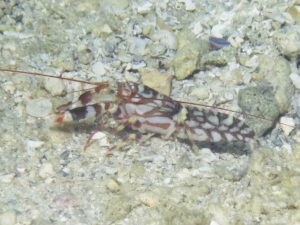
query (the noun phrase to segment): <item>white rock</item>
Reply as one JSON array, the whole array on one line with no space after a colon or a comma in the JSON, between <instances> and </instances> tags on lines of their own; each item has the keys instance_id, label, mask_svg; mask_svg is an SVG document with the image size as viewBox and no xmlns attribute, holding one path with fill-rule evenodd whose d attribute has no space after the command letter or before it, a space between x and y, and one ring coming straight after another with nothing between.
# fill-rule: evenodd
<instances>
[{"instance_id":1,"label":"white rock","mask_svg":"<svg viewBox=\"0 0 300 225\"><path fill-rule=\"evenodd\" d=\"M15 225L16 223L16 213L12 211L7 211L9 212L5 212L1 214L0 215L0 224L3 225Z\"/></svg>"},{"instance_id":2,"label":"white rock","mask_svg":"<svg viewBox=\"0 0 300 225\"><path fill-rule=\"evenodd\" d=\"M13 82L9 81L7 82L5 82L2 86L2 87L4 91L9 93L12 94L15 92L16 88Z\"/></svg>"},{"instance_id":3,"label":"white rock","mask_svg":"<svg viewBox=\"0 0 300 225\"><path fill-rule=\"evenodd\" d=\"M44 145L44 142L43 141L39 141L27 140L26 143L27 148L30 149L34 150L38 148L39 148Z\"/></svg>"},{"instance_id":4,"label":"white rock","mask_svg":"<svg viewBox=\"0 0 300 225\"><path fill-rule=\"evenodd\" d=\"M56 96L60 95L64 92L65 88L63 81L61 79L45 78L44 81L44 87L52 96Z\"/></svg>"},{"instance_id":5,"label":"white rock","mask_svg":"<svg viewBox=\"0 0 300 225\"><path fill-rule=\"evenodd\" d=\"M46 163L48 162L44 163L43 163L39 171L39 175L40 177L45 179L46 178L53 176L55 172L54 171L53 167L51 163Z\"/></svg>"},{"instance_id":6,"label":"white rock","mask_svg":"<svg viewBox=\"0 0 300 225\"><path fill-rule=\"evenodd\" d=\"M223 35L227 27L227 25L223 24L218 24L214 26L213 26L211 30L211 36L219 38L223 38Z\"/></svg>"},{"instance_id":7,"label":"white rock","mask_svg":"<svg viewBox=\"0 0 300 225\"><path fill-rule=\"evenodd\" d=\"M0 176L0 181L3 183L11 183L13 179L15 176L15 174L14 173L10 173L5 175Z\"/></svg>"},{"instance_id":8,"label":"white rock","mask_svg":"<svg viewBox=\"0 0 300 225\"><path fill-rule=\"evenodd\" d=\"M191 25L190 28L191 28L193 33L197 36L203 31L203 27L201 23L201 21L200 21L196 22L197 23Z\"/></svg>"},{"instance_id":9,"label":"white rock","mask_svg":"<svg viewBox=\"0 0 300 225\"><path fill-rule=\"evenodd\" d=\"M191 95L196 97L200 99L200 100L204 100L209 98L210 94L209 90L207 88L203 87L204 88L196 88L192 90Z\"/></svg>"},{"instance_id":10,"label":"white rock","mask_svg":"<svg viewBox=\"0 0 300 225\"><path fill-rule=\"evenodd\" d=\"M173 32L166 30L160 30L156 32L150 38L154 41L159 41L160 43L161 44L165 46L169 49L176 49L177 47L177 40L175 34Z\"/></svg>"},{"instance_id":11,"label":"white rock","mask_svg":"<svg viewBox=\"0 0 300 225\"><path fill-rule=\"evenodd\" d=\"M40 98L38 99L34 99L27 102L26 107L26 113L30 115L30 116L37 117L44 117L48 115L52 112L52 104L50 100L44 98Z\"/></svg>"},{"instance_id":12,"label":"white rock","mask_svg":"<svg viewBox=\"0 0 300 225\"><path fill-rule=\"evenodd\" d=\"M144 1L143 3L137 6L137 12L140 14L147 14L149 11L150 13L150 11L152 7L152 3L148 1Z\"/></svg>"},{"instance_id":13,"label":"white rock","mask_svg":"<svg viewBox=\"0 0 300 225\"><path fill-rule=\"evenodd\" d=\"M193 0L185 0L185 9L188 11L194 11L196 8L195 4Z\"/></svg>"},{"instance_id":14,"label":"white rock","mask_svg":"<svg viewBox=\"0 0 300 225\"><path fill-rule=\"evenodd\" d=\"M300 75L296 73L291 73L290 76L290 78L292 82L297 89L300 89Z\"/></svg>"},{"instance_id":15,"label":"white rock","mask_svg":"<svg viewBox=\"0 0 300 225\"><path fill-rule=\"evenodd\" d=\"M105 133L101 132L97 132L93 135L92 140L99 140L99 145L103 147L107 147L111 145L110 144L108 141L107 136Z\"/></svg>"},{"instance_id":16,"label":"white rock","mask_svg":"<svg viewBox=\"0 0 300 225\"><path fill-rule=\"evenodd\" d=\"M212 220L210 224L211 225L220 225L220 224L213 220Z\"/></svg>"},{"instance_id":17,"label":"white rock","mask_svg":"<svg viewBox=\"0 0 300 225\"><path fill-rule=\"evenodd\" d=\"M295 127L295 122L293 118L287 117L281 117L280 120L280 124L282 129L286 136L287 134L287 137L290 133Z\"/></svg>"},{"instance_id":18,"label":"white rock","mask_svg":"<svg viewBox=\"0 0 300 225\"><path fill-rule=\"evenodd\" d=\"M142 56L146 54L146 47L149 41L148 39L144 39L136 37L133 37L128 40L129 50L129 52L135 55L140 55Z\"/></svg>"},{"instance_id":19,"label":"white rock","mask_svg":"<svg viewBox=\"0 0 300 225\"><path fill-rule=\"evenodd\" d=\"M282 54L290 56L295 56L293 55L299 54L300 50L300 34L299 30L300 26L291 26L289 30L284 30L274 34L274 39L276 44L280 50Z\"/></svg>"},{"instance_id":20,"label":"white rock","mask_svg":"<svg viewBox=\"0 0 300 225\"><path fill-rule=\"evenodd\" d=\"M92 70L94 74L102 76L103 75L107 72L106 71L103 63L99 61L95 62L92 66Z\"/></svg>"},{"instance_id":21,"label":"white rock","mask_svg":"<svg viewBox=\"0 0 300 225\"><path fill-rule=\"evenodd\" d=\"M209 163L217 160L218 159L216 155L208 148L203 148L199 151L199 155L198 155L200 159L201 157L202 161Z\"/></svg>"},{"instance_id":22,"label":"white rock","mask_svg":"<svg viewBox=\"0 0 300 225\"><path fill-rule=\"evenodd\" d=\"M228 40L232 46L236 48L241 46L241 45L244 41L245 40L241 37L237 36L238 37L229 37Z\"/></svg>"},{"instance_id":23,"label":"white rock","mask_svg":"<svg viewBox=\"0 0 300 225\"><path fill-rule=\"evenodd\" d=\"M108 24L104 24L101 29L101 33L106 34L111 34L113 32L111 28Z\"/></svg>"},{"instance_id":24,"label":"white rock","mask_svg":"<svg viewBox=\"0 0 300 225\"><path fill-rule=\"evenodd\" d=\"M257 55L255 55L253 56L246 61L244 65L247 67L249 67L253 69L257 67L258 65L259 64Z\"/></svg>"}]
</instances>

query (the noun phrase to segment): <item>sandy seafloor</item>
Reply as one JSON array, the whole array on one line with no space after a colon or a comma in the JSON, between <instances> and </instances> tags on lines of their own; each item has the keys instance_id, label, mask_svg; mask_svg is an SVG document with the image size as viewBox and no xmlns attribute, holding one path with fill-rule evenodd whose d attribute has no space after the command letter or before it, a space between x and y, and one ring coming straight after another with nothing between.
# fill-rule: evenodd
<instances>
[{"instance_id":1,"label":"sandy seafloor","mask_svg":"<svg viewBox=\"0 0 300 225\"><path fill-rule=\"evenodd\" d=\"M300 156L299 133L296 127L290 134L287 127L277 125L263 137L257 137L249 154L232 154L229 148L223 153L216 153L214 148L202 148L192 151L190 145L177 140L154 137L143 143L132 142L109 157L104 156L109 145L118 141L105 132L107 140L98 140L83 152L83 147L92 128L85 124L56 127L53 121L54 108L76 98L76 94L60 97L54 95L81 89L78 83L65 83L55 80L0 72L0 225L18 224L22 225L71 224L75 225L98 224L143 224L147 225L208 224L212 225L247 224L300 224ZM264 87L257 94L266 96L276 107L274 115L285 115L285 121L298 124L299 106L297 87L300 87L297 57L300 52L300 1L277 0L255 1L180 0L142 1L119 0L57 1L14 0L0 2L0 68L12 68L58 75L63 71L65 76L86 80L130 80L156 86L167 93L170 88L171 97L210 105L222 103L222 107L239 110L237 102L239 89L255 87ZM226 38L231 45L214 52L207 48L209 35ZM256 130L263 121L251 122ZM292 73L293 84L289 79Z\"/></svg>"}]
</instances>

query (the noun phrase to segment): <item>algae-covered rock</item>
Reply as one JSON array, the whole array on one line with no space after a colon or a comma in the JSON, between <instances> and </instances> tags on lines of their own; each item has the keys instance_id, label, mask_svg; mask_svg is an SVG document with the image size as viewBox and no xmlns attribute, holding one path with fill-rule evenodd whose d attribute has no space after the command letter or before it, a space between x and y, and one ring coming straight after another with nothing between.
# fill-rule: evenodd
<instances>
[{"instance_id":1,"label":"algae-covered rock","mask_svg":"<svg viewBox=\"0 0 300 225\"><path fill-rule=\"evenodd\" d=\"M161 93L165 94L166 95L170 95L171 87L171 83L172 75L169 71L165 73L162 73L158 70L149 68L145 69L142 68L140 71L141 73L141 77L143 84L152 88L156 90Z\"/></svg>"},{"instance_id":2,"label":"algae-covered rock","mask_svg":"<svg viewBox=\"0 0 300 225\"><path fill-rule=\"evenodd\" d=\"M239 107L245 112L260 117L269 118L266 120L261 118L257 118L249 116L247 117L246 122L254 131L257 136L263 135L266 131L272 127L273 123L278 117L280 112L279 107L272 91L272 88L267 86L258 86L256 87L251 87L240 90L238 96L238 101Z\"/></svg>"},{"instance_id":3,"label":"algae-covered rock","mask_svg":"<svg viewBox=\"0 0 300 225\"><path fill-rule=\"evenodd\" d=\"M235 57L236 53L236 49L230 46L226 47L225 47L217 51L212 51L202 57L201 58L201 63L200 61L201 66L223 66L227 64L228 62L232 62L236 61Z\"/></svg>"},{"instance_id":4,"label":"algae-covered rock","mask_svg":"<svg viewBox=\"0 0 300 225\"><path fill-rule=\"evenodd\" d=\"M179 34L177 38L178 42L177 52L174 59L173 64L175 71L175 75L177 79L183 79L192 74L196 69L198 65L199 59L209 51L209 42L207 41L202 40L198 39L192 34L189 31L185 30Z\"/></svg>"},{"instance_id":5,"label":"algae-covered rock","mask_svg":"<svg viewBox=\"0 0 300 225\"><path fill-rule=\"evenodd\" d=\"M121 196L115 196L111 198L109 202L108 202L104 211L104 216L108 221L115 222L124 218L131 212L133 208L137 205L137 201L134 201L136 200L132 198L124 195L119 195Z\"/></svg>"},{"instance_id":6,"label":"algae-covered rock","mask_svg":"<svg viewBox=\"0 0 300 225\"><path fill-rule=\"evenodd\" d=\"M278 56L273 53L262 55L258 57L259 65L257 69L259 74L266 80L271 83L274 91L274 95L279 108L280 113L285 113L288 109L291 102L291 99L294 93L294 87L291 80L289 76L291 72L290 64L282 57Z\"/></svg>"},{"instance_id":7,"label":"algae-covered rock","mask_svg":"<svg viewBox=\"0 0 300 225\"><path fill-rule=\"evenodd\" d=\"M169 206L167 211L163 214L165 215L164 221L165 220L163 224L168 225L187 225L185 224L194 225L206 225L210 224L210 220L207 215L206 215L202 212L199 210L191 210L174 206Z\"/></svg>"},{"instance_id":8,"label":"algae-covered rock","mask_svg":"<svg viewBox=\"0 0 300 225\"><path fill-rule=\"evenodd\" d=\"M274 34L274 40L276 45L279 49L282 54L284 55L291 56L295 56L300 53L300 26L288 26L278 31Z\"/></svg>"}]
</instances>

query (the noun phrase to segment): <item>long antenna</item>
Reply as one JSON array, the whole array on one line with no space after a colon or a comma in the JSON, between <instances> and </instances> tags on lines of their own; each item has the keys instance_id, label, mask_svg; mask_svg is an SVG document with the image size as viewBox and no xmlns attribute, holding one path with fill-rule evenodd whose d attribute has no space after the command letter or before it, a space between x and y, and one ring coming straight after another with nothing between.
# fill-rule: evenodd
<instances>
[{"instance_id":1,"label":"long antenna","mask_svg":"<svg viewBox=\"0 0 300 225\"><path fill-rule=\"evenodd\" d=\"M0 68L0 71L5 72L19 73L25 75L34 75L51 78L60 79L75 82L87 84L103 87L108 87L108 83L107 81L99 82L91 82L82 80L78 80L76 79L63 77L51 75L41 73L37 72L30 72L21 70L7 69Z\"/></svg>"},{"instance_id":2,"label":"long antenna","mask_svg":"<svg viewBox=\"0 0 300 225\"><path fill-rule=\"evenodd\" d=\"M63 77L46 74L37 72L29 72L27 71L10 69L0 68L0 71L4 72L19 73L25 75L33 75L51 78L60 79L75 82L87 84L94 85L100 88L105 88L109 86L108 82L107 81L97 82L92 82L70 78ZM216 106L211 106L199 103L189 102L188 101L176 100L172 99L175 101L181 103L209 108L210 108L231 112L237 113L246 116L248 116L268 121L275 123L276 121L273 120L273 119L262 116L252 114L239 111L237 111L229 109ZM290 127L294 128L295 126L289 124L278 122L277 123Z\"/></svg>"}]
</instances>

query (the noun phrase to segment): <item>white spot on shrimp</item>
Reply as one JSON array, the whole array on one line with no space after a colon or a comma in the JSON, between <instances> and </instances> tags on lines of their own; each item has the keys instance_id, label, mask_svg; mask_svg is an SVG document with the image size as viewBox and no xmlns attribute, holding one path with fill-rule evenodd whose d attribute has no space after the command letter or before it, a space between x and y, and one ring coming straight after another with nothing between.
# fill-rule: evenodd
<instances>
[{"instance_id":1,"label":"white spot on shrimp","mask_svg":"<svg viewBox=\"0 0 300 225\"><path fill-rule=\"evenodd\" d=\"M226 136L227 141L229 141L229 142L234 140L235 139L233 135L229 133L225 133L225 138Z\"/></svg>"},{"instance_id":2,"label":"white spot on shrimp","mask_svg":"<svg viewBox=\"0 0 300 225\"><path fill-rule=\"evenodd\" d=\"M248 134L252 132L253 131L249 128L246 128L240 131L242 135L243 134Z\"/></svg>"},{"instance_id":3,"label":"white spot on shrimp","mask_svg":"<svg viewBox=\"0 0 300 225\"><path fill-rule=\"evenodd\" d=\"M207 123L202 124L202 128L207 129L211 129L215 127L215 126L212 125L212 124L205 122Z\"/></svg>"},{"instance_id":4,"label":"white spot on shrimp","mask_svg":"<svg viewBox=\"0 0 300 225\"><path fill-rule=\"evenodd\" d=\"M229 130L228 129L228 127L227 127L223 125L222 124L219 128L218 126L218 130L223 131Z\"/></svg>"},{"instance_id":5,"label":"white spot on shrimp","mask_svg":"<svg viewBox=\"0 0 300 225\"><path fill-rule=\"evenodd\" d=\"M230 129L230 132L235 133L233 132L238 132L239 130L239 128L238 127L234 127Z\"/></svg>"},{"instance_id":6,"label":"white spot on shrimp","mask_svg":"<svg viewBox=\"0 0 300 225\"><path fill-rule=\"evenodd\" d=\"M125 104L125 106L127 114L132 114L136 112L137 108L135 104L134 104L129 103Z\"/></svg>"},{"instance_id":7,"label":"white spot on shrimp","mask_svg":"<svg viewBox=\"0 0 300 225\"><path fill-rule=\"evenodd\" d=\"M195 133L195 135L193 135L195 140L198 141L204 141L208 139L208 136L206 132L202 129L194 129Z\"/></svg>"},{"instance_id":8,"label":"white spot on shrimp","mask_svg":"<svg viewBox=\"0 0 300 225\"><path fill-rule=\"evenodd\" d=\"M148 117L147 120L149 123L158 124L170 124L175 121L172 120L168 117Z\"/></svg>"},{"instance_id":9,"label":"white spot on shrimp","mask_svg":"<svg viewBox=\"0 0 300 225\"><path fill-rule=\"evenodd\" d=\"M184 122L186 123L188 127L193 128L194 127L198 127L199 125L199 123L197 121L193 120L189 120Z\"/></svg>"},{"instance_id":10,"label":"white spot on shrimp","mask_svg":"<svg viewBox=\"0 0 300 225\"><path fill-rule=\"evenodd\" d=\"M194 110L193 114L194 112L194 115L198 116L203 117L203 115L204 115L202 111L198 110Z\"/></svg>"},{"instance_id":11,"label":"white spot on shrimp","mask_svg":"<svg viewBox=\"0 0 300 225\"><path fill-rule=\"evenodd\" d=\"M162 101L160 100L155 99L155 100L152 101L158 105L162 105Z\"/></svg>"},{"instance_id":12,"label":"white spot on shrimp","mask_svg":"<svg viewBox=\"0 0 300 225\"><path fill-rule=\"evenodd\" d=\"M137 97L135 97L131 98L131 102L132 102L136 103L141 101L141 97L139 96Z\"/></svg>"},{"instance_id":13,"label":"white spot on shrimp","mask_svg":"<svg viewBox=\"0 0 300 225\"><path fill-rule=\"evenodd\" d=\"M238 125L236 126L241 128L244 124L244 123L245 122L241 121L237 124Z\"/></svg>"},{"instance_id":14,"label":"white spot on shrimp","mask_svg":"<svg viewBox=\"0 0 300 225\"><path fill-rule=\"evenodd\" d=\"M221 121L221 123L227 126L231 126L233 123L233 116L229 115L227 115L229 116L225 119Z\"/></svg>"},{"instance_id":15,"label":"white spot on shrimp","mask_svg":"<svg viewBox=\"0 0 300 225\"><path fill-rule=\"evenodd\" d=\"M86 109L86 114L87 112L86 117L94 117L96 114L96 112L93 106L87 106Z\"/></svg>"},{"instance_id":16,"label":"white spot on shrimp","mask_svg":"<svg viewBox=\"0 0 300 225\"><path fill-rule=\"evenodd\" d=\"M237 136L239 140L243 140L243 136L239 134L237 134Z\"/></svg>"},{"instance_id":17,"label":"white spot on shrimp","mask_svg":"<svg viewBox=\"0 0 300 225\"><path fill-rule=\"evenodd\" d=\"M218 142L222 140L222 138L221 134L215 131L213 131L212 130L211 135L213 142Z\"/></svg>"},{"instance_id":18,"label":"white spot on shrimp","mask_svg":"<svg viewBox=\"0 0 300 225\"><path fill-rule=\"evenodd\" d=\"M153 107L147 104L141 104L143 105L139 105L136 107L136 111L137 113L142 115L145 114L145 113L150 111L153 110Z\"/></svg>"},{"instance_id":19,"label":"white spot on shrimp","mask_svg":"<svg viewBox=\"0 0 300 225\"><path fill-rule=\"evenodd\" d=\"M144 92L144 85L143 84L139 84L138 87L138 92L141 92L139 93Z\"/></svg>"},{"instance_id":20,"label":"white spot on shrimp","mask_svg":"<svg viewBox=\"0 0 300 225\"><path fill-rule=\"evenodd\" d=\"M209 122L210 122L215 125L219 125L219 120L217 116L211 116L213 115L209 116L207 117L209 118L207 118Z\"/></svg>"},{"instance_id":21,"label":"white spot on shrimp","mask_svg":"<svg viewBox=\"0 0 300 225\"><path fill-rule=\"evenodd\" d=\"M197 116L196 119L200 122L204 122L204 118L200 116Z\"/></svg>"}]
</instances>

